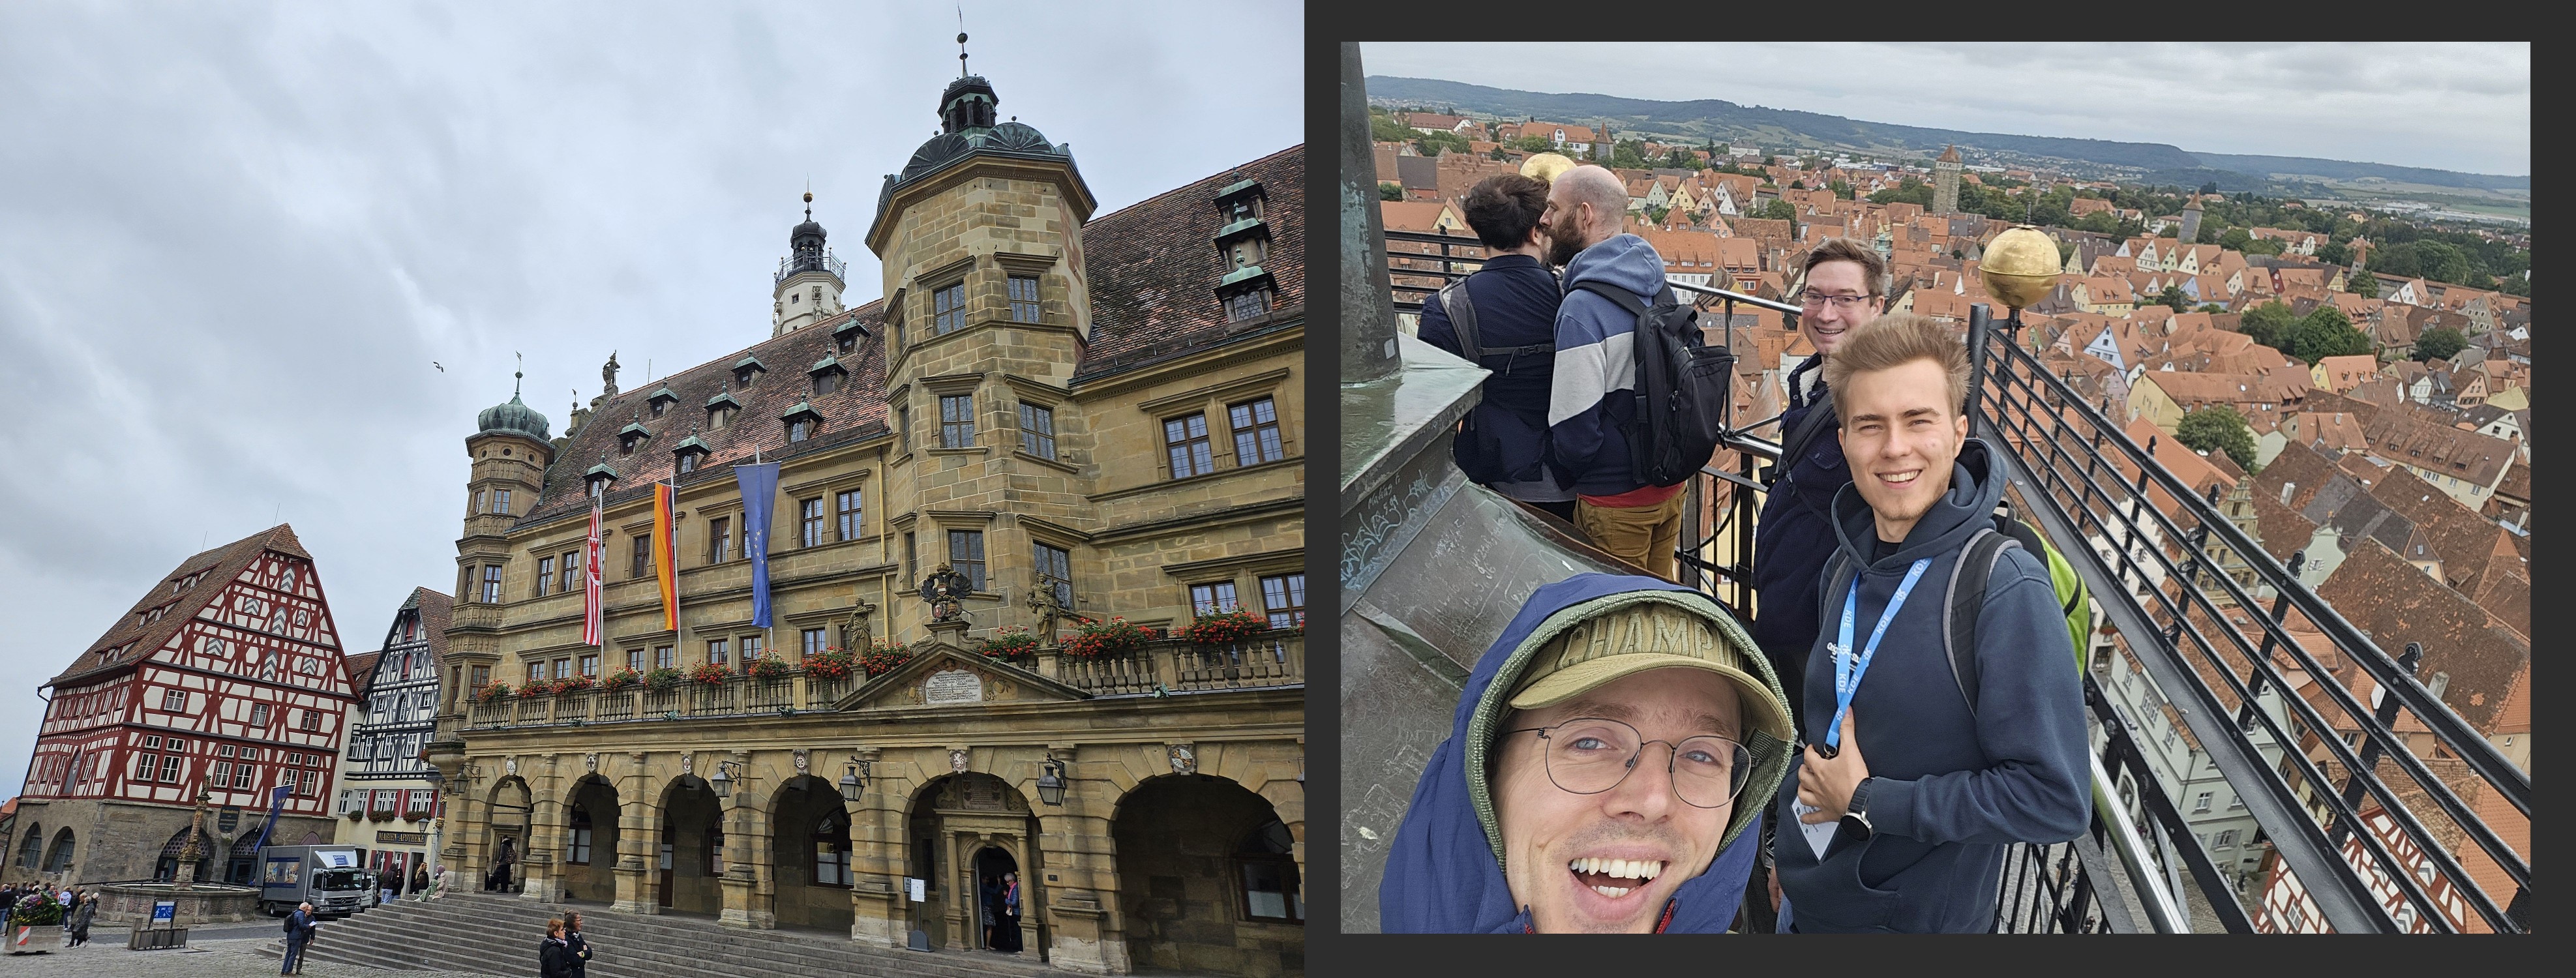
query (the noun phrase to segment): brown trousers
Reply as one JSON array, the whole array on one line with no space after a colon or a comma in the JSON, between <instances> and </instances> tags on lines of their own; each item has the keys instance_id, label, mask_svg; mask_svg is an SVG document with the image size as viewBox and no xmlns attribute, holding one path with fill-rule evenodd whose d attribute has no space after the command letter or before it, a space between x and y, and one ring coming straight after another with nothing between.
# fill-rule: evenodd
<instances>
[{"instance_id":1,"label":"brown trousers","mask_svg":"<svg viewBox=\"0 0 2576 978\"><path fill-rule=\"evenodd\" d=\"M1683 507L1688 494L1684 492L1653 506L1626 508L1601 507L1579 499L1574 524L1587 535L1593 545L1668 580L1676 579L1676 557Z\"/></svg>"}]
</instances>

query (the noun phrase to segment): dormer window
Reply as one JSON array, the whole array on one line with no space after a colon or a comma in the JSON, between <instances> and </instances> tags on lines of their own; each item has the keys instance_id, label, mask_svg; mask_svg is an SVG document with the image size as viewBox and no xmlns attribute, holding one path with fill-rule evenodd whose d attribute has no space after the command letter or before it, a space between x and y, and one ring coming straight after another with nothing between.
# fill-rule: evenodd
<instances>
[{"instance_id":1,"label":"dormer window","mask_svg":"<svg viewBox=\"0 0 2576 978\"><path fill-rule=\"evenodd\" d=\"M1234 294L1225 300L1226 317L1228 322L1240 322L1266 314L1269 308L1270 295L1267 289L1253 289Z\"/></svg>"},{"instance_id":2,"label":"dormer window","mask_svg":"<svg viewBox=\"0 0 2576 978\"><path fill-rule=\"evenodd\" d=\"M860 338L867 335L867 331L854 315L833 331L835 354L848 355L856 352Z\"/></svg>"},{"instance_id":3,"label":"dormer window","mask_svg":"<svg viewBox=\"0 0 2576 978\"><path fill-rule=\"evenodd\" d=\"M632 455L639 446L650 439L650 434L638 423L631 423L620 431L619 437L622 455Z\"/></svg>"},{"instance_id":4,"label":"dormer window","mask_svg":"<svg viewBox=\"0 0 2576 978\"><path fill-rule=\"evenodd\" d=\"M748 390L755 385L761 375L767 368L754 357L748 357L735 365L734 374L735 387Z\"/></svg>"},{"instance_id":5,"label":"dormer window","mask_svg":"<svg viewBox=\"0 0 2576 978\"><path fill-rule=\"evenodd\" d=\"M786 424L789 443L799 443L809 440L816 435L823 420L822 416L807 403L801 402L780 416Z\"/></svg>"},{"instance_id":6,"label":"dormer window","mask_svg":"<svg viewBox=\"0 0 2576 978\"><path fill-rule=\"evenodd\" d=\"M678 396L669 390L666 385L655 392L648 400L650 416L657 417L663 416L671 406L678 402Z\"/></svg>"},{"instance_id":7,"label":"dormer window","mask_svg":"<svg viewBox=\"0 0 2576 978\"><path fill-rule=\"evenodd\" d=\"M808 370L812 380L813 394L818 395L826 395L836 393L844 386L848 376L847 370L833 357L827 357Z\"/></svg>"},{"instance_id":8,"label":"dormer window","mask_svg":"<svg viewBox=\"0 0 2576 978\"><path fill-rule=\"evenodd\" d=\"M729 427L741 410L741 405L728 393L718 395L707 402L708 426L711 430Z\"/></svg>"},{"instance_id":9,"label":"dormer window","mask_svg":"<svg viewBox=\"0 0 2576 978\"><path fill-rule=\"evenodd\" d=\"M614 469L604 463L594 466L583 475L587 485L587 494L592 497L602 496L607 488L619 475Z\"/></svg>"}]
</instances>

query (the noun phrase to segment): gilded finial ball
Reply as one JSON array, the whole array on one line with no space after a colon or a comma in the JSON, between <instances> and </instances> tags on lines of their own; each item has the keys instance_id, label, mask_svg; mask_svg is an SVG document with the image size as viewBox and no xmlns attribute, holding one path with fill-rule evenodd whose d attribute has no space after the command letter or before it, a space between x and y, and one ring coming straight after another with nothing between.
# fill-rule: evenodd
<instances>
[{"instance_id":1,"label":"gilded finial ball","mask_svg":"<svg viewBox=\"0 0 2576 978\"><path fill-rule=\"evenodd\" d=\"M957 38L958 43L963 44L968 41L968 36L965 32L961 32Z\"/></svg>"},{"instance_id":2,"label":"gilded finial ball","mask_svg":"<svg viewBox=\"0 0 2576 978\"><path fill-rule=\"evenodd\" d=\"M810 204L813 200L813 195L809 190L803 194L803 201Z\"/></svg>"}]
</instances>

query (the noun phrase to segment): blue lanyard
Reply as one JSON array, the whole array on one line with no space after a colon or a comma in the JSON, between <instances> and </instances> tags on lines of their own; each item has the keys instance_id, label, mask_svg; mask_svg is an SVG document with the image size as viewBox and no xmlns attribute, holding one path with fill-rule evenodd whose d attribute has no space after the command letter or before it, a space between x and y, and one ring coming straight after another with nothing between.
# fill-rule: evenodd
<instances>
[{"instance_id":1,"label":"blue lanyard","mask_svg":"<svg viewBox=\"0 0 2576 978\"><path fill-rule=\"evenodd\" d=\"M1847 595L1839 631L1839 642L1831 647L1834 655L1835 673L1836 710L1825 732L1825 755L1831 757L1838 751L1840 727L1861 681L1889 625L1931 562L1930 558L1921 558L1915 562L1881 614L1865 648L1861 650L1856 661L1852 657L1859 578L1857 574Z\"/></svg>"}]
</instances>

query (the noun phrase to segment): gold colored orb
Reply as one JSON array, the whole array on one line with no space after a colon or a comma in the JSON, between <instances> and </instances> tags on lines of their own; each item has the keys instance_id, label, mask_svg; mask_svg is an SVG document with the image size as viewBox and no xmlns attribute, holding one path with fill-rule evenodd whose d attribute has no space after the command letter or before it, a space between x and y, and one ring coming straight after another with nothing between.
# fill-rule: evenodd
<instances>
[{"instance_id":1,"label":"gold colored orb","mask_svg":"<svg viewBox=\"0 0 2576 978\"><path fill-rule=\"evenodd\" d=\"M1541 152L1528 157L1521 167L1521 174L1550 184L1560 174L1577 166L1570 158L1554 152Z\"/></svg>"},{"instance_id":2,"label":"gold colored orb","mask_svg":"<svg viewBox=\"0 0 2576 978\"><path fill-rule=\"evenodd\" d=\"M2048 296L2054 288L2062 267L2056 242L2039 229L2030 225L2017 225L1999 235L1984 250L1978 270L1988 293L2012 309L2025 308Z\"/></svg>"}]
</instances>

